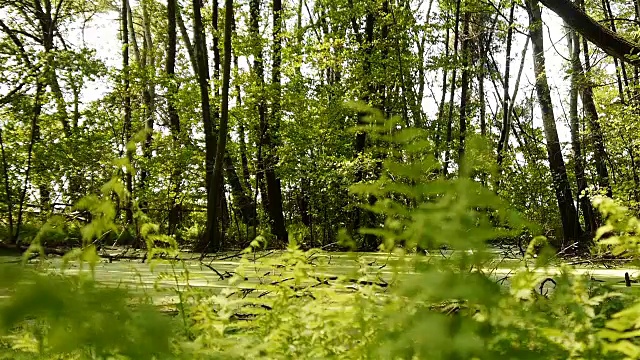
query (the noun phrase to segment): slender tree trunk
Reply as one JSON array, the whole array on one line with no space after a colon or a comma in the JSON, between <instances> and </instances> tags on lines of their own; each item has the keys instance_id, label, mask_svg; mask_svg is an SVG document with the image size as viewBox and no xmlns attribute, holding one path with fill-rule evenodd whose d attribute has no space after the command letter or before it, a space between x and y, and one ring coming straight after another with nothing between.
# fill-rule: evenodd
<instances>
[{"instance_id":1,"label":"slender tree trunk","mask_svg":"<svg viewBox=\"0 0 640 360\"><path fill-rule=\"evenodd\" d=\"M57 75L57 63L56 56L54 52L55 48L54 43L58 25L56 16L51 1L45 0L44 3L40 0L35 0L33 3L33 10L40 26L42 43L45 54L45 66L43 71L46 83L50 87L56 106L56 118L61 124L63 128L63 133L68 140L72 135L66 107L66 103ZM51 197L50 184L48 181L38 185L40 196L41 207L44 212L50 211ZM69 174L72 179L74 174ZM71 179L72 183L77 180Z\"/></svg>"},{"instance_id":2,"label":"slender tree trunk","mask_svg":"<svg viewBox=\"0 0 640 360\"><path fill-rule=\"evenodd\" d=\"M450 152L452 147L453 115L453 107L455 96L457 70L457 66L453 68L452 73L451 87L449 103L449 111L447 123L446 141L445 158L445 163L443 168L443 172L445 176L448 174L448 170L450 158ZM454 60L457 65L458 57L459 28L461 5L462 0L457 0L455 16L454 45Z\"/></svg>"},{"instance_id":3,"label":"slender tree trunk","mask_svg":"<svg viewBox=\"0 0 640 360\"><path fill-rule=\"evenodd\" d=\"M239 147L242 175L242 179L243 185L247 190L249 194L252 192L250 173L247 153L246 142L245 138L246 134L244 122L241 120L238 126ZM239 89L239 86L237 86L238 96L237 102L238 106L241 106L241 101Z\"/></svg>"},{"instance_id":4,"label":"slender tree trunk","mask_svg":"<svg viewBox=\"0 0 640 360\"><path fill-rule=\"evenodd\" d=\"M197 57L195 53L195 49L191 43L187 29L183 20L181 12L179 8L177 8L176 15L176 20L180 30L181 38L184 43L189 55L190 63L194 74L197 78L199 73L198 66L198 62Z\"/></svg>"},{"instance_id":5,"label":"slender tree trunk","mask_svg":"<svg viewBox=\"0 0 640 360\"><path fill-rule=\"evenodd\" d=\"M177 0L168 0L167 4L168 36L166 64L166 72L168 80L167 98L169 123L174 151L179 151L180 147L181 131L181 127L179 115L175 105L178 90L175 77L175 68L177 48L176 14L177 10ZM176 199L181 190L181 181L182 163L175 163L171 176L170 183L174 186L170 195L170 212L168 218L168 235L174 235L179 225L180 209L176 201ZM179 160L182 157L178 156Z\"/></svg>"},{"instance_id":6,"label":"slender tree trunk","mask_svg":"<svg viewBox=\"0 0 640 360\"><path fill-rule=\"evenodd\" d=\"M193 0L194 24L194 45L197 64L198 69L197 76L200 92L200 98L204 132L205 134L205 163L206 167L205 178L205 186L207 190L207 204L206 229L203 238L198 246L198 250L205 252L211 249L217 250L219 246L217 233L213 232L217 229L216 224L218 220L216 216L217 214L214 198L220 194L213 190L213 175L215 163L216 150L217 146L213 131L214 126L211 119L211 112L209 94L209 73L206 41L204 33L200 8L200 0Z\"/></svg>"},{"instance_id":7,"label":"slender tree trunk","mask_svg":"<svg viewBox=\"0 0 640 360\"><path fill-rule=\"evenodd\" d=\"M374 11L368 10L365 19L364 37L360 30L359 23L355 17L351 18L352 27L358 43L364 54L363 69L363 74L370 74L372 67L372 63L374 32L374 27L376 19ZM372 227L375 219L375 214L370 211L358 208L355 212L353 219L354 229ZM364 131L359 131L356 135L355 147L354 147L356 159L363 155L366 148L367 138L367 133ZM362 102L369 103L371 97L376 91L373 78L365 75L363 80L366 84L365 91L361 96ZM375 236L365 233L363 241L363 248L367 249L377 242ZM363 181L365 173L362 169L357 169L355 176L355 182ZM359 111L358 115L358 125L365 125L365 113ZM375 197L371 194L368 198L369 206L375 202ZM350 0L349 4L353 7L353 2Z\"/></svg>"},{"instance_id":8,"label":"slender tree trunk","mask_svg":"<svg viewBox=\"0 0 640 360\"><path fill-rule=\"evenodd\" d=\"M637 165L633 143L629 142L628 150L630 158L631 164L632 174L634 182L634 199L636 202L640 202L640 194L639 190L640 184L640 176L638 173Z\"/></svg>"},{"instance_id":9,"label":"slender tree trunk","mask_svg":"<svg viewBox=\"0 0 640 360\"><path fill-rule=\"evenodd\" d=\"M168 36L166 66L166 73L169 80L169 84L167 97L168 101L168 112L170 129L174 141L178 141L180 136L181 128L179 115L175 105L176 97L178 91L175 76L175 70L177 50L177 37L176 24L177 0L168 0L167 8L168 30L167 29Z\"/></svg>"},{"instance_id":10,"label":"slender tree trunk","mask_svg":"<svg viewBox=\"0 0 640 360\"><path fill-rule=\"evenodd\" d=\"M458 156L458 166L462 168L465 149L465 143L467 127L467 109L469 100L470 84L471 49L469 28L470 18L470 12L465 10L463 29L462 56L462 64L463 68L461 82L461 95L460 110L459 133Z\"/></svg>"},{"instance_id":11,"label":"slender tree trunk","mask_svg":"<svg viewBox=\"0 0 640 360\"><path fill-rule=\"evenodd\" d=\"M441 138L441 129L444 115L447 90L447 76L448 70L444 65L442 71L442 84L441 97L439 105L437 118L436 120L434 146L435 144L435 155L438 160L441 160L440 146ZM450 33L450 29L447 25L446 30L444 43L445 51L445 58L449 60L449 47ZM449 18L446 15L445 13L445 18Z\"/></svg>"},{"instance_id":12,"label":"slender tree trunk","mask_svg":"<svg viewBox=\"0 0 640 360\"><path fill-rule=\"evenodd\" d=\"M578 114L578 98L580 86L582 69L580 57L580 41L577 33L573 30L567 30L568 45L571 55L571 66L570 113L570 124L572 147L574 155L574 168L577 186L577 195L584 220L586 233L592 234L597 228L593 209L588 196L584 193L587 189L587 183L585 173L585 160L582 154L580 134L580 120Z\"/></svg>"},{"instance_id":13,"label":"slender tree trunk","mask_svg":"<svg viewBox=\"0 0 640 360\"><path fill-rule=\"evenodd\" d=\"M509 94L509 85L511 61L511 52L512 46L514 13L516 4L516 2L512 1L510 10L506 46L506 52L505 67L503 101L502 107L503 111L503 122L497 149L497 164L500 169L502 166L504 156L504 152L508 144L511 124L509 111L510 107Z\"/></svg>"},{"instance_id":14,"label":"slender tree trunk","mask_svg":"<svg viewBox=\"0 0 640 360\"><path fill-rule=\"evenodd\" d=\"M61 123L65 137L69 138L71 135L71 128L69 124L65 100L57 77L55 56L51 53L55 50L54 45L54 41L57 30L57 20L56 15L54 15L51 1L46 0L43 5L42 0L34 0L33 2L35 13L42 35L42 44L47 56L44 74L47 82L53 94L56 105L57 119Z\"/></svg>"},{"instance_id":15,"label":"slender tree trunk","mask_svg":"<svg viewBox=\"0 0 640 360\"><path fill-rule=\"evenodd\" d=\"M274 95L272 99L272 107L271 122L267 126L265 138L266 153L265 160L265 176L267 189L267 193L269 198L269 209L272 233L281 241L287 241L288 237L285 222L283 210L283 203L281 185L281 181L274 170L278 162L277 151L279 127L281 112L280 106L281 86L281 56L282 43L281 34L284 24L281 19L282 13L282 4L281 0L273 0L273 44L272 77L272 85L274 89Z\"/></svg>"},{"instance_id":16,"label":"slender tree trunk","mask_svg":"<svg viewBox=\"0 0 640 360\"><path fill-rule=\"evenodd\" d=\"M233 160L228 150L226 150L224 160L225 172L227 180L231 188L231 192L233 196L234 202L237 206L241 214L243 223L249 226L255 226L257 218L255 205L251 197L245 190L236 170Z\"/></svg>"},{"instance_id":17,"label":"slender tree trunk","mask_svg":"<svg viewBox=\"0 0 640 360\"><path fill-rule=\"evenodd\" d=\"M143 103L144 107L143 112L146 134L145 141L143 145L143 154L148 164L150 163L152 156L151 148L153 137L155 110L155 86L154 79L149 79L147 74L150 72L155 74L155 58L152 34L151 33L151 22L147 0L141 0L144 30L143 55L143 69L147 69L145 72L143 94ZM144 189L147 185L147 178L149 175L149 171L148 166L141 173L140 188Z\"/></svg>"},{"instance_id":18,"label":"slender tree trunk","mask_svg":"<svg viewBox=\"0 0 640 360\"><path fill-rule=\"evenodd\" d=\"M607 196L612 197L612 189L610 183L609 174L606 162L607 156L605 148L605 143L603 133L599 122L599 118L593 95L593 89L592 84L587 73L591 70L591 65L589 55L589 47L586 38L582 37L582 47L584 51L584 57L585 65L583 69L581 62L575 65L580 67L580 93L587 123L590 127L591 137L593 142L594 154L594 161L596 170L598 185L601 189L605 189ZM578 0L581 6L585 6L582 0Z\"/></svg>"},{"instance_id":19,"label":"slender tree trunk","mask_svg":"<svg viewBox=\"0 0 640 360\"><path fill-rule=\"evenodd\" d=\"M14 231L13 212L13 205L12 192L9 177L9 168L4 145L2 128L0 126L0 147L2 159L3 181L4 181L7 209L9 233L9 242L12 242L13 238Z\"/></svg>"},{"instance_id":20,"label":"slender tree trunk","mask_svg":"<svg viewBox=\"0 0 640 360\"><path fill-rule=\"evenodd\" d=\"M640 66L636 65L635 67L634 65L634 83L635 87L634 92L634 98L638 98L639 93L640 89L638 88L640 85ZM636 23L640 23L640 0L634 0L634 11Z\"/></svg>"},{"instance_id":21,"label":"slender tree trunk","mask_svg":"<svg viewBox=\"0 0 640 360\"><path fill-rule=\"evenodd\" d=\"M124 92L124 133L125 143L129 141L131 137L132 127L131 94L130 93L129 64L129 41L128 6L128 0L123 0L122 7L122 29L123 33L122 37L123 45L123 64ZM125 174L125 179L126 189L128 193L125 208L125 218L126 224L131 225L133 222L133 175L129 169ZM127 148L126 155L129 162L131 165L133 161L133 152Z\"/></svg>"},{"instance_id":22,"label":"slender tree trunk","mask_svg":"<svg viewBox=\"0 0 640 360\"><path fill-rule=\"evenodd\" d=\"M135 61L139 64L143 62L141 52L137 40L137 38L134 26L134 19L132 10L129 2L127 2L128 26L129 36L129 40Z\"/></svg>"},{"instance_id":23,"label":"slender tree trunk","mask_svg":"<svg viewBox=\"0 0 640 360\"><path fill-rule=\"evenodd\" d=\"M214 220L208 233L212 235L210 239L210 246L206 246L214 251L219 251L221 247L220 238L220 232L218 228L218 216L217 211L224 201L222 188L223 184L223 166L228 135L229 103L230 71L231 67L231 41L233 9L233 0L225 0L224 53L223 67L222 74L222 87L221 110L220 125L218 129L218 135L214 170L212 176L212 182L209 191L209 202L213 202L212 207L214 211L213 216Z\"/></svg>"},{"instance_id":24,"label":"slender tree trunk","mask_svg":"<svg viewBox=\"0 0 640 360\"><path fill-rule=\"evenodd\" d=\"M569 245L575 242L579 243L583 251L586 244L579 242L582 240L583 234L573 199L560 146L549 88L547 80L545 63L541 11L537 0L527 0L527 10L529 14L530 26L530 34L533 46L535 79L536 78L535 86L541 111L550 168L562 223L565 245Z\"/></svg>"},{"instance_id":25,"label":"slender tree trunk","mask_svg":"<svg viewBox=\"0 0 640 360\"><path fill-rule=\"evenodd\" d=\"M256 181L254 197L254 201L257 205L257 200L258 192L260 193L262 206L266 214L270 214L269 199L266 186L264 179L265 175L264 150L265 138L267 134L267 126L265 93L267 92L265 88L263 56L262 41L259 28L260 14L260 0L250 0L250 18L249 31L252 42L252 51L254 58L253 71L254 69L257 84L260 89L256 92L257 102L257 109L259 118L259 122L257 130L257 148Z\"/></svg>"},{"instance_id":26,"label":"slender tree trunk","mask_svg":"<svg viewBox=\"0 0 640 360\"><path fill-rule=\"evenodd\" d=\"M485 59L487 55L485 45L485 34L484 30L481 30L478 40L479 53L478 55L479 59L478 84L480 115L480 132L482 137L487 137L486 114L486 99L484 83L485 79L486 66Z\"/></svg>"},{"instance_id":27,"label":"slender tree trunk","mask_svg":"<svg viewBox=\"0 0 640 360\"><path fill-rule=\"evenodd\" d=\"M38 123L42 108L41 99L43 88L43 86L39 80L37 80L35 99L34 100L33 112L31 120L30 139L27 154L27 161L22 190L19 196L18 203L18 210L15 230L15 234L11 234L9 241L11 244L15 244L19 241L21 226L22 226L23 212L29 179L32 166L33 148L37 139L39 130Z\"/></svg>"},{"instance_id":28,"label":"slender tree trunk","mask_svg":"<svg viewBox=\"0 0 640 360\"><path fill-rule=\"evenodd\" d=\"M214 84L219 84L220 80L221 58L220 47L219 10L218 0L212 0L212 46L214 62L213 73L213 78ZM217 206L216 212L223 216L216 216L216 219L220 218L222 222L222 228L219 228L219 222L216 226L215 236L220 236L219 244L224 240L225 234L229 224L228 217L228 209L225 192L223 185L223 175L221 175L220 185L214 185L218 188L219 196L216 202ZM212 119L215 137L216 126L221 122L220 114L221 108L220 90L220 86L216 86L213 91L212 112ZM221 172L223 172L227 165L223 165ZM233 27L233 18L230 19Z\"/></svg>"},{"instance_id":29,"label":"slender tree trunk","mask_svg":"<svg viewBox=\"0 0 640 360\"><path fill-rule=\"evenodd\" d=\"M252 197L252 189L250 181L250 171L249 171L245 136L244 119L240 119L238 126L239 147L240 155L242 178L238 176L232 157L227 150L225 161L226 171L228 181L231 187L234 198L237 203L243 218L243 222L249 226L257 226L257 211L255 202ZM237 82L235 86L237 97L236 104L237 108L242 106L242 102L240 85ZM238 70L238 57L233 56L235 70Z\"/></svg>"},{"instance_id":30,"label":"slender tree trunk","mask_svg":"<svg viewBox=\"0 0 640 360\"><path fill-rule=\"evenodd\" d=\"M626 69L623 61L619 61L618 57L613 57L616 73L616 77L618 86L619 96L622 103L626 103L625 98L626 98L623 83L623 79L626 79ZM602 0L601 2L605 20L608 20L610 29L615 33L616 31L615 21L614 21L609 2L606 0ZM584 3L584 0L579 0L580 2Z\"/></svg>"}]
</instances>

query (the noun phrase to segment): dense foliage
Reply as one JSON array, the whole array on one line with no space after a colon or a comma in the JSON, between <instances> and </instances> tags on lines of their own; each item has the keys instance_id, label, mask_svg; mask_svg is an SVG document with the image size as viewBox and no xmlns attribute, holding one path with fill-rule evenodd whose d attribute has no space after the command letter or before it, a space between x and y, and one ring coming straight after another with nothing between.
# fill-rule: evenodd
<instances>
[{"instance_id":1,"label":"dense foliage","mask_svg":"<svg viewBox=\"0 0 640 360\"><path fill-rule=\"evenodd\" d=\"M530 220L539 223L556 248L586 249L600 222L588 200L599 193L612 197L634 210L638 201L637 87L638 74L632 41L637 38L638 1L561 1L552 6L579 12L581 7L605 31L632 48L624 58L607 57L586 39L593 39L593 31L581 25L563 28L554 13L542 10L536 1L442 0L393 2L388 0L272 1L193 2L144 0L139 1L15 0L0 4L0 143L1 147L0 232L5 244L29 244L49 215L77 216L76 202L85 195L96 193L112 176L112 165L117 165L124 185L115 209L115 229L98 243L142 246L140 211L181 244L202 250L243 249L257 234L266 238L270 247L284 248L290 233L300 234L304 248L333 245L344 229L362 250L377 250L383 239L375 234L360 235L358 228L379 226L387 220L382 213L361 208L377 203L374 194L349 194L350 186L372 184L384 176L381 166L391 154L379 144L363 114L344 104L359 99L388 117L398 117L398 127L421 130L435 158L431 177L457 178L469 138L478 133L487 140L499 167L494 173L472 175ZM79 244L80 234L72 227L48 245ZM613 42L604 51L620 56Z\"/></svg>"},{"instance_id":2,"label":"dense foliage","mask_svg":"<svg viewBox=\"0 0 640 360\"><path fill-rule=\"evenodd\" d=\"M405 178L407 185L378 180L375 193L386 206L375 209L387 213L389 230L376 229L394 251L392 265L396 280L388 284L374 271L362 270L332 278L316 269L332 260L320 250L301 251L293 236L285 252L257 261L254 255L265 245L260 237L250 244L238 268L228 278L228 285L220 292L195 287L186 261L151 259L152 268L168 262L171 270L157 272L157 284L167 280L175 285L161 287L162 291L179 295L172 318L154 310L149 296L137 296L95 284L88 269L73 277L43 273L44 261L36 274L29 268L3 267L2 285L12 291L0 307L3 354L6 358L148 359L281 358L413 359L492 358L605 359L637 358L640 352L637 336L638 305L636 296L607 284L594 282L588 277L574 274L568 266L557 267L542 237L535 238L508 278L509 287L501 286L493 273L500 265L489 250L488 241L504 233L505 225L517 232L528 225L497 196L464 178L411 184L414 178L428 174L434 160L419 162L399 158L387 160L382 168L390 175ZM628 209L600 196L594 202L607 224L597 232L608 237L598 242L600 249L636 259L640 219L628 216ZM94 218L80 230L87 240L107 232L114 219L112 202L88 197ZM402 249L392 245L400 240L426 247L435 242L466 251L447 257L406 257ZM470 141L465 167L468 173L488 170L481 159L490 154L476 139ZM179 254L176 243L157 233L160 228L146 222L141 233L152 249L155 241L165 239L168 245L154 250L166 254ZM95 266L98 260L93 246L85 246L83 251L70 252L63 263L63 270L73 264ZM396 131L392 142L409 157L418 157L422 150L405 141L420 135L412 130ZM63 222L52 221L40 230L39 239L56 230ZM551 276L556 287L544 293L538 285ZM414 206L396 203L400 194L413 201ZM442 236L434 237L419 229L437 228ZM382 133L394 128L387 123L379 127ZM246 282L257 274L261 278L258 284ZM490 220L486 210L501 214ZM400 276L411 271L410 278ZM39 251L36 243L31 250Z\"/></svg>"},{"instance_id":3,"label":"dense foliage","mask_svg":"<svg viewBox=\"0 0 640 360\"><path fill-rule=\"evenodd\" d=\"M613 359L640 358L639 326L640 310L627 272L624 288L583 275L562 261L562 254L583 255L635 264L639 258L640 146L635 135L639 127L640 2L564 0L295 1L182 1L13 0L0 2L0 246L23 253L21 263L0 266L0 356L5 358L80 359L330 358L343 359ZM153 274L153 292L140 277L139 289L97 281L96 269L105 261L114 261L105 248L141 248ZM333 249L386 252L385 264L365 261L357 252L349 252L357 266L346 271L331 263ZM208 254L234 249L243 257L235 270L221 272L201 260ZM198 266L210 269L225 286L204 287L184 249L202 252ZM507 262L495 249L506 244L521 254ZM60 267L52 266L50 254L61 254Z\"/></svg>"}]
</instances>

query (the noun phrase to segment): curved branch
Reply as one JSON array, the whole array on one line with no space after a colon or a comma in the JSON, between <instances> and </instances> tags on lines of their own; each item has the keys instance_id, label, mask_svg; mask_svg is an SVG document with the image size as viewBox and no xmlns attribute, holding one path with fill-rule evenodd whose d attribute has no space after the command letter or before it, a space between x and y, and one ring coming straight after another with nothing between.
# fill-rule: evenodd
<instances>
[{"instance_id":1,"label":"curved branch","mask_svg":"<svg viewBox=\"0 0 640 360\"><path fill-rule=\"evenodd\" d=\"M568 0L538 0L540 2L559 16L570 26L598 47L608 54L636 66L640 66L640 44L635 43L626 39L606 28L590 17L577 6Z\"/></svg>"}]
</instances>

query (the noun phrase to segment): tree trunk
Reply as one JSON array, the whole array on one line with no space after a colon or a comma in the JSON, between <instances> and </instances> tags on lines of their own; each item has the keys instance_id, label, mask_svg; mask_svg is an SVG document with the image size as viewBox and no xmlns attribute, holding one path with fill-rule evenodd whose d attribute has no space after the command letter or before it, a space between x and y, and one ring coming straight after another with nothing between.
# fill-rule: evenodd
<instances>
[{"instance_id":1,"label":"tree trunk","mask_svg":"<svg viewBox=\"0 0 640 360\"><path fill-rule=\"evenodd\" d=\"M435 137L434 141L435 149L435 155L436 159L441 160L440 146L441 138L441 129L444 115L447 90L447 76L448 70L444 65L442 71L442 82L441 95L436 122L435 131ZM448 59L449 55L450 28L447 25L444 43L445 49L445 58ZM445 20L449 17L445 15Z\"/></svg>"},{"instance_id":2,"label":"tree trunk","mask_svg":"<svg viewBox=\"0 0 640 360\"><path fill-rule=\"evenodd\" d=\"M258 191L261 196L261 202L266 214L270 214L269 199L264 179L265 175L264 153L265 143L265 138L267 134L267 127L265 93L266 93L264 77L263 50L259 26L260 16L260 0L250 0L250 9L249 30L254 60L253 69L259 89L256 94L257 100L257 109L259 118L259 122L257 130L257 158L256 183L254 197L254 203L257 203Z\"/></svg>"},{"instance_id":3,"label":"tree trunk","mask_svg":"<svg viewBox=\"0 0 640 360\"><path fill-rule=\"evenodd\" d=\"M13 212L13 204L12 193L9 176L9 168L4 145L2 128L0 126L0 148L2 159L2 168L3 180L5 188L5 192L7 208L8 222L9 237L8 241L12 243L14 231Z\"/></svg>"},{"instance_id":4,"label":"tree trunk","mask_svg":"<svg viewBox=\"0 0 640 360\"><path fill-rule=\"evenodd\" d=\"M131 138L132 126L131 96L130 94L129 63L129 41L128 6L128 0L123 0L122 7L122 22L123 62L124 94L124 129L125 147ZM127 226L133 223L133 175L130 170L127 170L125 176L126 191L128 192L125 207L125 218ZM133 161L133 151L126 148L126 157L131 165Z\"/></svg>"},{"instance_id":5,"label":"tree trunk","mask_svg":"<svg viewBox=\"0 0 640 360\"><path fill-rule=\"evenodd\" d=\"M458 156L458 165L461 169L465 150L465 143L467 123L467 105L469 101L470 83L471 50L470 42L471 42L469 31L470 12L465 10L463 29L462 56L462 64L463 68L461 82L461 97L460 108L459 133Z\"/></svg>"},{"instance_id":6,"label":"tree trunk","mask_svg":"<svg viewBox=\"0 0 640 360\"><path fill-rule=\"evenodd\" d=\"M632 42L622 37L603 26L589 16L576 5L569 0L538 0L543 4L563 19L566 23L577 31L583 36L610 55L634 65L640 65L640 58L632 55L640 55L640 44Z\"/></svg>"},{"instance_id":7,"label":"tree trunk","mask_svg":"<svg viewBox=\"0 0 640 360\"><path fill-rule=\"evenodd\" d=\"M155 110L155 84L153 79L149 79L147 73L151 72L155 74L155 59L152 34L151 33L151 21L147 1L149 0L141 0L143 18L144 32L142 67L145 71L143 90L143 112L146 135L143 147L143 153L147 163L146 168L141 172L140 189L147 187L147 178L149 175L149 167L152 156L151 148L153 137ZM144 208L148 207L146 201Z\"/></svg>"},{"instance_id":8,"label":"tree trunk","mask_svg":"<svg viewBox=\"0 0 640 360\"><path fill-rule=\"evenodd\" d=\"M31 120L30 139L27 154L27 161L22 190L19 196L18 203L18 209L16 225L14 234L10 234L9 242L12 244L16 244L20 239L19 239L23 216L23 209L25 202L30 173L32 166L32 161L33 149L38 135L38 122L42 108L41 99L43 88L42 84L38 79L37 82L32 116Z\"/></svg>"},{"instance_id":9,"label":"tree trunk","mask_svg":"<svg viewBox=\"0 0 640 360\"><path fill-rule=\"evenodd\" d=\"M168 34L168 38L166 64L166 72L168 80L167 97L169 123L172 139L174 151L179 151L181 135L181 128L179 115L177 110L175 104L178 89L177 88L175 76L175 69L177 41L176 20L177 4L177 0L168 0L167 6ZM168 217L168 235L173 235L178 227L179 213L179 207L175 200L181 189L180 185L181 181L181 164L174 164L174 170L172 171L170 183L174 186L170 195L170 213Z\"/></svg>"},{"instance_id":10,"label":"tree trunk","mask_svg":"<svg viewBox=\"0 0 640 360\"><path fill-rule=\"evenodd\" d=\"M615 67L619 93L620 99L622 103L626 103L625 99L626 97L624 89L628 89L629 86L626 68L624 61L619 61L617 57L614 57L614 67ZM602 6L602 10L604 15L604 19L609 21L610 29L614 33L618 32L616 30L615 22L609 1L605 0L601 1Z\"/></svg>"},{"instance_id":11,"label":"tree trunk","mask_svg":"<svg viewBox=\"0 0 640 360\"><path fill-rule=\"evenodd\" d=\"M233 196L234 202L237 205L241 215L243 223L249 226L255 226L256 224L257 217L255 205L250 195L248 195L244 188L236 170L233 160L228 150L226 150L224 160L225 171L228 183L231 187L231 191Z\"/></svg>"},{"instance_id":12,"label":"tree trunk","mask_svg":"<svg viewBox=\"0 0 640 360\"><path fill-rule=\"evenodd\" d=\"M537 0L527 0L527 10L529 14L530 26L530 34L533 46L535 79L535 86L542 115L549 164L562 224L565 246L581 241L583 234L573 200L559 141L547 78L544 54L544 44L542 26L541 11ZM578 243L582 249L588 244Z\"/></svg>"},{"instance_id":13,"label":"tree trunk","mask_svg":"<svg viewBox=\"0 0 640 360\"><path fill-rule=\"evenodd\" d=\"M485 79L486 67L485 59L487 55L486 51L485 42L485 34L484 30L481 30L478 40L478 48L479 70L477 75L478 77L478 90L480 113L480 132L482 137L487 137L486 114L486 99L484 83Z\"/></svg>"},{"instance_id":14,"label":"tree trunk","mask_svg":"<svg viewBox=\"0 0 640 360\"><path fill-rule=\"evenodd\" d=\"M511 123L510 115L509 84L510 77L511 55L513 32L513 27L514 15L516 3L512 0L510 12L507 35L506 46L505 73L504 77L503 102L502 107L503 111L502 122L502 126L497 148L497 164L500 169L502 166L504 156L504 152L508 145Z\"/></svg>"},{"instance_id":15,"label":"tree trunk","mask_svg":"<svg viewBox=\"0 0 640 360\"><path fill-rule=\"evenodd\" d=\"M567 35L568 41L568 46L571 56L571 78L570 101L570 124L572 147L574 155L574 169L576 178L577 194L585 225L585 231L589 234L593 234L597 228L594 211L589 199L588 195L584 193L587 189L587 183L584 170L585 168L585 160L582 154L580 131L580 120L578 114L578 97L580 86L582 69L580 57L580 41L577 33L571 29Z\"/></svg>"},{"instance_id":16,"label":"tree trunk","mask_svg":"<svg viewBox=\"0 0 640 360\"><path fill-rule=\"evenodd\" d=\"M251 198L252 189L250 179L250 172L249 170L245 134L245 127L244 118L238 119L238 126L239 148L241 164L242 175L243 185L246 189ZM235 86L236 91L237 101L237 108L242 106L242 94L240 86L237 82ZM238 72L238 57L237 54L234 58L234 67Z\"/></svg>"},{"instance_id":17,"label":"tree trunk","mask_svg":"<svg viewBox=\"0 0 640 360\"><path fill-rule=\"evenodd\" d=\"M445 158L445 163L443 167L443 173L446 177L448 170L450 158L450 153L452 146L453 116L453 105L455 96L457 69L457 65L452 69L451 89L449 103L449 110L447 124ZM456 64L457 64L458 58L459 28L461 0L457 0L455 17L454 44L453 43L454 53L453 57Z\"/></svg>"},{"instance_id":18,"label":"tree trunk","mask_svg":"<svg viewBox=\"0 0 640 360\"><path fill-rule=\"evenodd\" d=\"M282 45L281 32L284 25L281 19L282 11L282 4L281 0L273 0L273 44L272 77L272 85L274 89L274 95L272 99L272 106L271 121L266 126L264 141L265 151L265 176L271 224L271 230L278 240L286 242L288 238L283 211L283 203L281 186L281 182L275 171L278 162L278 158L276 154L278 142L278 136L280 119L281 73L281 53Z\"/></svg>"},{"instance_id":19,"label":"tree trunk","mask_svg":"<svg viewBox=\"0 0 640 360\"><path fill-rule=\"evenodd\" d=\"M368 10L365 19L364 37L360 30L359 23L355 17L351 18L352 27L359 46L364 51L363 70L363 74L370 74L372 67L372 63L374 32L374 27L376 19L374 11ZM354 229L361 228L367 228L373 226L375 219L375 214L368 210L357 208L353 217ZM354 148L356 158L359 158L365 151L367 140L367 132L360 130L356 135L355 147ZM365 93L361 95L362 102L368 103L376 90L373 80L370 75L365 75L366 88ZM375 250L368 247L377 242L375 236L365 233L363 241L363 248L369 250ZM364 178L364 171L357 169L355 176L355 181L360 183ZM367 124L364 120L366 114L362 112L358 112L358 125L363 125ZM372 195L368 197L369 206L376 200ZM354 2L350 1L351 7Z\"/></svg>"},{"instance_id":20,"label":"tree trunk","mask_svg":"<svg viewBox=\"0 0 640 360\"><path fill-rule=\"evenodd\" d=\"M198 69L197 76L200 92L200 96L203 125L205 136L205 163L206 167L205 178L205 187L207 190L207 196L206 229L203 237L198 245L198 250L205 252L210 249L219 249L217 233L211 231L218 229L214 223L217 223L215 201L218 194L212 187L216 152L216 140L213 133L213 124L211 120L211 114L209 94L209 76L208 61L206 41L204 34L200 6L200 0L193 0L194 24L194 45L197 65Z\"/></svg>"},{"instance_id":21,"label":"tree trunk","mask_svg":"<svg viewBox=\"0 0 640 360\"><path fill-rule=\"evenodd\" d=\"M605 189L607 196L612 197L612 189L610 183L608 169L606 163L607 156L604 143L605 144L602 130L599 122L599 118L593 95L593 89L592 84L586 73L591 70L589 54L589 47L586 38L582 36L582 47L584 51L584 58L585 64L584 69L579 61L575 66L580 66L579 72L580 76L580 93L584 111L587 122L590 127L591 137L593 142L594 152L594 161L596 170L598 185L601 189ZM583 0L578 0L579 6L584 6Z\"/></svg>"},{"instance_id":22,"label":"tree trunk","mask_svg":"<svg viewBox=\"0 0 640 360\"><path fill-rule=\"evenodd\" d=\"M198 62L197 57L195 53L195 49L191 43L187 29L182 18L181 10L177 7L176 16L176 20L179 27L182 40L184 43L189 55L190 62L194 75L197 79L199 73L198 66Z\"/></svg>"}]
</instances>

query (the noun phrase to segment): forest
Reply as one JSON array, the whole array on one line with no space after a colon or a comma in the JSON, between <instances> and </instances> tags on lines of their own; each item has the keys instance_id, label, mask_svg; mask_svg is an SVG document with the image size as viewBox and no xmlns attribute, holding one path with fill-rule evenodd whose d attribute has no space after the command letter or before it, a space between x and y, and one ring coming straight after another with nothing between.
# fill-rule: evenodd
<instances>
[{"instance_id":1,"label":"forest","mask_svg":"<svg viewBox=\"0 0 640 360\"><path fill-rule=\"evenodd\" d=\"M0 0L0 259L0 357L59 359L325 358L356 359L490 359L498 357L548 359L640 359L640 310L634 270L640 261L640 35L640 0L192 0Z\"/></svg>"}]
</instances>

